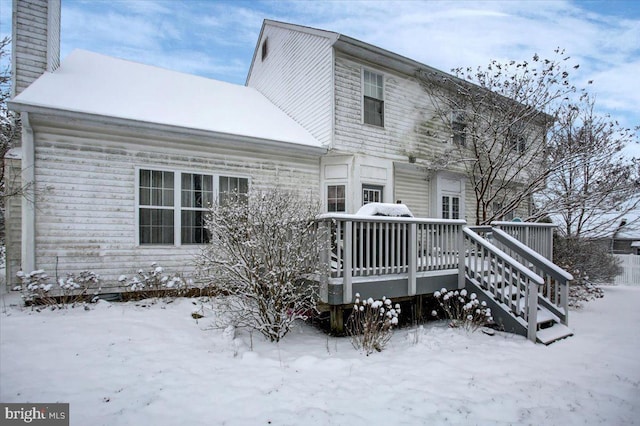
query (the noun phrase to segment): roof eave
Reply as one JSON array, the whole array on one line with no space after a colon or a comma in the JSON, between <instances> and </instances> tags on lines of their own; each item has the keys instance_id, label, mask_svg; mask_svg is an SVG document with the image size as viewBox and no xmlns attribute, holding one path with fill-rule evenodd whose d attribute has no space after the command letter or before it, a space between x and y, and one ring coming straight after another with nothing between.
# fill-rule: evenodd
<instances>
[{"instance_id":1,"label":"roof eave","mask_svg":"<svg viewBox=\"0 0 640 426\"><path fill-rule=\"evenodd\" d=\"M18 112L25 112L64 119L77 122L82 121L103 127L112 126L119 126L133 129L159 131L166 134L189 135L216 140L243 143L247 148L260 149L268 149L269 153L274 150L316 156L326 154L327 148L321 145L315 146L297 143L289 141L270 139L244 135L212 131L138 120L73 111L46 107L11 101L7 102L9 109Z\"/></svg>"}]
</instances>

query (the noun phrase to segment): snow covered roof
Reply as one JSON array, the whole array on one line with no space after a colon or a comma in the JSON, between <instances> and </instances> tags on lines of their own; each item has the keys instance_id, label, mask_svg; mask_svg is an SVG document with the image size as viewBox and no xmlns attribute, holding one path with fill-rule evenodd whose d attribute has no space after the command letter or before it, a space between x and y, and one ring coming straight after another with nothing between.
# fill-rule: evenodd
<instances>
[{"instance_id":1,"label":"snow covered roof","mask_svg":"<svg viewBox=\"0 0 640 426\"><path fill-rule=\"evenodd\" d=\"M74 50L61 64L57 70L51 73L47 72L11 101L10 107L20 111L35 107L39 107L118 118L185 128L282 142L311 147L322 148L320 142L255 89L124 60L81 50Z\"/></svg>"},{"instance_id":2,"label":"snow covered roof","mask_svg":"<svg viewBox=\"0 0 640 426\"><path fill-rule=\"evenodd\" d=\"M405 204L379 203L368 203L363 206L357 211L356 216L379 216L402 217L413 217L413 215Z\"/></svg>"},{"instance_id":3,"label":"snow covered roof","mask_svg":"<svg viewBox=\"0 0 640 426\"><path fill-rule=\"evenodd\" d=\"M631 247L640 247L640 241L635 241L631 243Z\"/></svg>"}]
</instances>

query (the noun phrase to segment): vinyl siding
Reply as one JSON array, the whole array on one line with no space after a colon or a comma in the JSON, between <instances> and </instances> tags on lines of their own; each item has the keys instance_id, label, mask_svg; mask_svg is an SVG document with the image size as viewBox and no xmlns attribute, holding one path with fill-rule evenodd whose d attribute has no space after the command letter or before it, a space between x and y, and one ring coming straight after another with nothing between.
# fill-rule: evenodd
<instances>
[{"instance_id":1,"label":"vinyl siding","mask_svg":"<svg viewBox=\"0 0 640 426\"><path fill-rule=\"evenodd\" d=\"M427 178L426 172L403 170L396 168L394 181L395 189L395 201L399 200L408 207L415 217L422 217L420 218L432 217L429 208L430 184Z\"/></svg>"},{"instance_id":2,"label":"vinyl siding","mask_svg":"<svg viewBox=\"0 0 640 426\"><path fill-rule=\"evenodd\" d=\"M292 156L286 158L266 153L244 152L230 144L228 149L204 149L189 147L189 140L160 141L102 134L40 127L36 134L36 194L38 206L36 213L36 266L54 277L87 269L98 273L107 281L113 283L121 273L131 277L139 268L147 269L153 261L172 271L186 273L192 270L194 257L199 251L199 246L136 246L136 173L137 167L176 171L249 177L252 187L258 189L276 185L287 189L307 191L318 196L319 162L317 157Z\"/></svg>"},{"instance_id":3,"label":"vinyl siding","mask_svg":"<svg viewBox=\"0 0 640 426\"><path fill-rule=\"evenodd\" d=\"M332 132L332 55L330 40L321 36L270 25L265 25L251 73L248 79L247 85L255 88L307 130L326 147L330 144ZM261 45L267 39L268 53L263 62L261 58Z\"/></svg>"},{"instance_id":4,"label":"vinyl siding","mask_svg":"<svg viewBox=\"0 0 640 426\"><path fill-rule=\"evenodd\" d=\"M360 62L340 52L336 52L335 71L335 148L344 151L371 155L407 162L410 155L416 157L417 163L427 164L435 157L450 148L451 131L442 124L442 120L436 114L430 100L415 78L397 73L374 65ZM362 123L362 89L361 76L364 68L384 75L384 128ZM450 170L461 171L459 165L453 165Z\"/></svg>"},{"instance_id":5,"label":"vinyl siding","mask_svg":"<svg viewBox=\"0 0 640 426\"><path fill-rule=\"evenodd\" d=\"M55 70L59 64L60 44L60 0L45 1L39 0L14 0L13 5L14 10L13 17L13 74L15 78L14 84L15 96L21 92L47 70Z\"/></svg>"}]
</instances>

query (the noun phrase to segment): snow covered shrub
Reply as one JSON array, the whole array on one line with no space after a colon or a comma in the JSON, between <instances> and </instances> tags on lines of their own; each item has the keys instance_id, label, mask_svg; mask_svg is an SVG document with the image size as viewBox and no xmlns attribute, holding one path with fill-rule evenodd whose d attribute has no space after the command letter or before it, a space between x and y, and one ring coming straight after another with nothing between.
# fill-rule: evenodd
<instances>
[{"instance_id":1,"label":"snow covered shrub","mask_svg":"<svg viewBox=\"0 0 640 426\"><path fill-rule=\"evenodd\" d=\"M72 274L67 274L66 278L59 278L57 285L52 283L50 277L42 270L37 270L27 274L21 271L16 274L22 283L21 287L23 292L22 296L26 304L39 304L50 305L62 308L69 306L73 306L77 303L85 301L90 287L98 289L100 277L92 271L82 271L78 275Z\"/></svg>"},{"instance_id":2,"label":"snow covered shrub","mask_svg":"<svg viewBox=\"0 0 640 426\"><path fill-rule=\"evenodd\" d=\"M264 191L250 191L247 196L229 196L211 208L206 226L210 235L210 242L202 252L198 261L198 273L205 283L217 287L223 296L219 298L217 306L221 326L249 327L258 331L271 341L278 341L285 336L298 319L305 319L315 310L317 295L316 285L312 282L317 274L322 274L327 266L320 262L320 255L328 245L328 238L314 220L320 210L319 203L298 193L272 188Z\"/></svg>"},{"instance_id":3,"label":"snow covered shrub","mask_svg":"<svg viewBox=\"0 0 640 426\"><path fill-rule=\"evenodd\" d=\"M392 301L384 297L380 300L375 300L371 298L360 300L360 294L356 293L356 297L352 312L347 322L346 326L347 332L351 338L351 342L355 349L363 351L368 355L376 351L382 351L391 337L393 327L398 324L398 316L401 311L399 303L394 306Z\"/></svg>"},{"instance_id":4,"label":"snow covered shrub","mask_svg":"<svg viewBox=\"0 0 640 426\"><path fill-rule=\"evenodd\" d=\"M155 262L152 262L148 271L141 269L130 279L123 275L119 277L118 281L126 284L129 290L135 292L142 292L147 297L159 297L171 293L175 294L186 287L186 283L182 277L178 274L165 272L164 268L160 266Z\"/></svg>"},{"instance_id":5,"label":"snow covered shrub","mask_svg":"<svg viewBox=\"0 0 640 426\"><path fill-rule=\"evenodd\" d=\"M53 286L50 282L49 276L42 270L37 270L29 273L25 273L22 271L18 271L16 275L21 281L20 289L23 291L22 297L26 304L31 304L35 301L45 304L54 304L55 300L51 295L50 291L52 290Z\"/></svg>"},{"instance_id":6,"label":"snow covered shrub","mask_svg":"<svg viewBox=\"0 0 640 426\"><path fill-rule=\"evenodd\" d=\"M459 327L472 332L492 322L491 310L487 307L486 302L480 302L475 293L468 294L467 289L457 290L448 290L444 287L440 291L436 291L434 295L439 303L446 316L450 321L449 325L452 327ZM438 317L438 313L434 310L431 315Z\"/></svg>"},{"instance_id":7,"label":"snow covered shrub","mask_svg":"<svg viewBox=\"0 0 640 426\"><path fill-rule=\"evenodd\" d=\"M85 301L88 291L92 288L99 292L100 288L100 279L99 275L91 271L85 270L77 274L67 274L66 279L60 278L58 282L60 295L59 296L60 303L64 306Z\"/></svg>"}]
</instances>

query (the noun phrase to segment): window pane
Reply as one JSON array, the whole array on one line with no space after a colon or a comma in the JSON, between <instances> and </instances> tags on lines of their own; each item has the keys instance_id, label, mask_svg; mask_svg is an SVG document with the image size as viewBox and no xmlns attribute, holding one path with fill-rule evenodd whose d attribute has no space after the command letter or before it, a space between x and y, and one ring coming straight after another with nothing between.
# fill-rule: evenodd
<instances>
[{"instance_id":1,"label":"window pane","mask_svg":"<svg viewBox=\"0 0 640 426\"><path fill-rule=\"evenodd\" d=\"M199 211L182 211L181 216L182 220L181 239L182 244L201 244L209 242L209 234L205 227L205 222L206 212L198 210Z\"/></svg>"},{"instance_id":2,"label":"window pane","mask_svg":"<svg viewBox=\"0 0 640 426\"><path fill-rule=\"evenodd\" d=\"M452 197L451 202L452 200L452 219L459 219L460 217L459 201L460 201L458 197Z\"/></svg>"},{"instance_id":3,"label":"window pane","mask_svg":"<svg viewBox=\"0 0 640 426\"><path fill-rule=\"evenodd\" d=\"M248 188L248 178L229 177L221 176L219 178L219 204L224 205L231 197L235 197L239 196L245 201L247 200Z\"/></svg>"},{"instance_id":4,"label":"window pane","mask_svg":"<svg viewBox=\"0 0 640 426\"><path fill-rule=\"evenodd\" d=\"M327 212L342 212L346 211L345 206L345 185L331 185L327 187Z\"/></svg>"},{"instance_id":5,"label":"window pane","mask_svg":"<svg viewBox=\"0 0 640 426\"><path fill-rule=\"evenodd\" d=\"M449 219L450 217L450 213L449 215L450 210L449 201L449 197L447 196L443 196L442 199L442 218L445 219Z\"/></svg>"},{"instance_id":6,"label":"window pane","mask_svg":"<svg viewBox=\"0 0 640 426\"><path fill-rule=\"evenodd\" d=\"M174 244L174 217L172 209L162 209L140 208L139 212L140 228L140 244Z\"/></svg>"},{"instance_id":7,"label":"window pane","mask_svg":"<svg viewBox=\"0 0 640 426\"><path fill-rule=\"evenodd\" d=\"M364 97L364 121L366 124L370 124L378 126L383 127L384 123L383 112L384 110L383 101L375 99L368 97Z\"/></svg>"},{"instance_id":8,"label":"window pane","mask_svg":"<svg viewBox=\"0 0 640 426\"><path fill-rule=\"evenodd\" d=\"M173 172L167 172L151 170L140 170L140 205L163 206L174 206L173 193Z\"/></svg>"}]
</instances>

